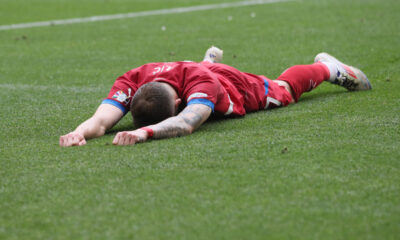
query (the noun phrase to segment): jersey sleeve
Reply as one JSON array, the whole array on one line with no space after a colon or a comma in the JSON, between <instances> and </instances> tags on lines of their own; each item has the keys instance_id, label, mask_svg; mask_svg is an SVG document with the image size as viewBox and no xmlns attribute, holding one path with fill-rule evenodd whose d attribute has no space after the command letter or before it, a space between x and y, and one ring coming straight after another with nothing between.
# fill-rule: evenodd
<instances>
[{"instance_id":1,"label":"jersey sleeve","mask_svg":"<svg viewBox=\"0 0 400 240\"><path fill-rule=\"evenodd\" d=\"M221 86L217 78L207 71L200 72L197 68L195 71L187 74L187 81L185 89L183 93L183 100L186 101L187 105L196 104L202 104L210 107L214 111L215 104L217 103L220 94Z\"/></svg>"},{"instance_id":2,"label":"jersey sleeve","mask_svg":"<svg viewBox=\"0 0 400 240\"><path fill-rule=\"evenodd\" d=\"M125 114L129 111L131 101L133 96L137 89L137 84L134 84L136 83L129 78L133 77L128 72L122 76L118 77L114 83L107 97L102 102L102 104L110 104L118 108Z\"/></svg>"}]
</instances>

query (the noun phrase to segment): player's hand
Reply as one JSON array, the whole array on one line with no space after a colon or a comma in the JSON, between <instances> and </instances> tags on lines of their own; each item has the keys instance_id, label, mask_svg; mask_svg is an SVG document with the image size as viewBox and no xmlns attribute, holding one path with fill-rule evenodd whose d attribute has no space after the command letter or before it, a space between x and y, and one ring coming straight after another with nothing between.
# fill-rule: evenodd
<instances>
[{"instance_id":1,"label":"player's hand","mask_svg":"<svg viewBox=\"0 0 400 240\"><path fill-rule=\"evenodd\" d=\"M60 146L65 147L74 146L78 146L85 145L86 143L86 141L84 137L80 133L72 132L65 135L61 136L60 137L59 142Z\"/></svg>"},{"instance_id":2,"label":"player's hand","mask_svg":"<svg viewBox=\"0 0 400 240\"><path fill-rule=\"evenodd\" d=\"M148 134L145 130L139 129L132 131L126 131L117 133L112 143L115 145L132 145L137 143L146 141L147 139Z\"/></svg>"}]
</instances>

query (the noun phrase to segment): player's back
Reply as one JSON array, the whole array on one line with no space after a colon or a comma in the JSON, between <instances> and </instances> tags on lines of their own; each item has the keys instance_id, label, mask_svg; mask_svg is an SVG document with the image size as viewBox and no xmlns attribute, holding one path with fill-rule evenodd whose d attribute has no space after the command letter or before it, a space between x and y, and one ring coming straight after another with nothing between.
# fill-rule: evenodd
<instances>
[{"instance_id":1,"label":"player's back","mask_svg":"<svg viewBox=\"0 0 400 240\"><path fill-rule=\"evenodd\" d=\"M265 94L264 79L265 77L252 74L240 71L235 68L228 65L217 63L202 62L202 64L208 68L212 72L217 75L219 80L223 83L234 86L237 90L243 97L244 101L244 107L247 113L248 112L256 111L263 108L265 104L263 98Z\"/></svg>"}]
</instances>

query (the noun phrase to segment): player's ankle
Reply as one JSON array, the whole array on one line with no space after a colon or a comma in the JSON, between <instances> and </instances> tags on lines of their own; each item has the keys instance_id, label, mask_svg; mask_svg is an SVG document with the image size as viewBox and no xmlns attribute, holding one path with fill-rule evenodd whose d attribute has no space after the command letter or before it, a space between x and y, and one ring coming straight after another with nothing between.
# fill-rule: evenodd
<instances>
[{"instance_id":1,"label":"player's ankle","mask_svg":"<svg viewBox=\"0 0 400 240\"><path fill-rule=\"evenodd\" d=\"M329 78L324 81L334 82L337 76L338 68L338 66L334 63L325 61L321 62L323 61L319 62L323 64L328 68L329 72Z\"/></svg>"}]
</instances>

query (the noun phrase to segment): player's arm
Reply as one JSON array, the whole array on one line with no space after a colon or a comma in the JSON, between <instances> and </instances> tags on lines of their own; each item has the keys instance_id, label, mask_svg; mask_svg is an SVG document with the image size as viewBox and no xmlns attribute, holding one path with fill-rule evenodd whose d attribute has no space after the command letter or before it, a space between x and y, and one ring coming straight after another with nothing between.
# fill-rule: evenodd
<instances>
[{"instance_id":1,"label":"player's arm","mask_svg":"<svg viewBox=\"0 0 400 240\"><path fill-rule=\"evenodd\" d=\"M112 105L108 104L101 104L96 111L92 117L82 123L72 132L62 136L60 136L59 142L60 146L80 146L86 144L86 140L89 139L99 137L104 135L106 131L115 125L123 116L123 112L118 108Z\"/></svg>"},{"instance_id":2,"label":"player's arm","mask_svg":"<svg viewBox=\"0 0 400 240\"><path fill-rule=\"evenodd\" d=\"M203 123L207 120L213 110L208 106L201 104L191 104L184 108L177 116L171 117L157 124L145 127L152 130L153 134L152 138L158 139L165 138L169 138L191 134L193 132ZM118 145L129 145L145 141L149 138L148 131L141 129L131 131L119 132L113 140L113 144Z\"/></svg>"}]
</instances>

